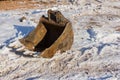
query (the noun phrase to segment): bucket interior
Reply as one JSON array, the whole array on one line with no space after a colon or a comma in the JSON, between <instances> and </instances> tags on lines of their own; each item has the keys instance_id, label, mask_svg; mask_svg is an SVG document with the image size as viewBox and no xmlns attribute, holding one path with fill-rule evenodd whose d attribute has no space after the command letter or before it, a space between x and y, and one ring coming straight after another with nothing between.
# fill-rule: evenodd
<instances>
[{"instance_id":1,"label":"bucket interior","mask_svg":"<svg viewBox=\"0 0 120 80\"><path fill-rule=\"evenodd\" d=\"M57 40L64 30L65 26L63 26L55 25L50 23L44 22L42 22L47 30L47 32L44 38L43 38L41 42L38 42L40 43L36 46L35 47L35 51L40 51L40 52L46 49L47 47L48 49L51 45L55 45L53 43Z\"/></svg>"}]
</instances>

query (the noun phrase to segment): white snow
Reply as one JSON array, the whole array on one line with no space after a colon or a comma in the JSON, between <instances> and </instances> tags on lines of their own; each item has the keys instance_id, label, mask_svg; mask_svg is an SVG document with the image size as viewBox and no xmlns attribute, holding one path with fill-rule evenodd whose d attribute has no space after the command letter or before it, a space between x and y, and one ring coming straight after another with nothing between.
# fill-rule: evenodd
<instances>
[{"instance_id":1,"label":"white snow","mask_svg":"<svg viewBox=\"0 0 120 80\"><path fill-rule=\"evenodd\" d=\"M7 46L11 46L15 44L19 46L19 41L17 40L25 36L36 27L37 24L41 15L45 14L48 9L34 9L23 11L18 10L2 11L0 13L0 80L120 80L120 31L116 31L116 27L120 27L120 8L118 8L120 4L120 0L95 0L78 0L78 3L74 4L75 5L60 5L49 8L50 9L56 10L60 10L66 18L67 18L72 22L74 33L74 41L73 45L71 49L63 53L62 54L58 51L53 58L49 59L43 58L36 58L24 56L20 53ZM24 22L19 22L19 19L24 16L26 17L26 21ZM26 54L30 53L26 50Z\"/></svg>"}]
</instances>

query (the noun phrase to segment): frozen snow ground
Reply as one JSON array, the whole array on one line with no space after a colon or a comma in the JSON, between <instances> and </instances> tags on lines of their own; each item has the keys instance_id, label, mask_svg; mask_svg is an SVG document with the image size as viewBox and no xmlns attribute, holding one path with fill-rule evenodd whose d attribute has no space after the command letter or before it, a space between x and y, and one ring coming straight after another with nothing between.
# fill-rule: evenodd
<instances>
[{"instance_id":1,"label":"frozen snow ground","mask_svg":"<svg viewBox=\"0 0 120 80\"><path fill-rule=\"evenodd\" d=\"M67 18L71 21L73 25L74 35L74 42L72 47L71 50L64 52L66 53L60 54L58 51L56 54L52 59L39 58L25 57L16 52L7 46L8 45L12 44L12 42L16 42L16 44L18 44L17 40L23 37L29 33L30 31L34 29L38 22L40 17L42 14L46 14L47 9L40 9L24 11L17 10L15 11L4 11L0 13L0 47L0 80L120 80L120 58L119 60L120 54L120 31L115 31L117 30L115 29L120 27L120 12L119 8L120 2L116 0L115 1L111 0L98 1L98 2L92 0L88 1L82 0L77 2L81 5L62 5L50 8L51 9L57 9L61 11L65 16ZM23 17L24 16L26 17L26 21L22 22L19 22L19 18ZM111 2L115 2L112 5Z\"/></svg>"}]
</instances>

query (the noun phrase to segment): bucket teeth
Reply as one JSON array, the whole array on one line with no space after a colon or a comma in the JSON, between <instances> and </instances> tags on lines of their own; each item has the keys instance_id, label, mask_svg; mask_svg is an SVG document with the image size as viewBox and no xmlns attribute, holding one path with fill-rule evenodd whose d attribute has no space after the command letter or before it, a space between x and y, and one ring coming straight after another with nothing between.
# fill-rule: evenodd
<instances>
[{"instance_id":1,"label":"bucket teeth","mask_svg":"<svg viewBox=\"0 0 120 80\"><path fill-rule=\"evenodd\" d=\"M39 23L36 28L25 37L21 39L20 38L20 42L29 50L33 50L41 53L41 54L37 55L41 57L41 56L45 58L49 58L53 57L56 52L56 51L61 50L59 51L63 52L70 49L72 45L74 36L72 28L71 22L62 15L60 11L56 11L48 10L48 17L42 16L40 19Z\"/></svg>"}]
</instances>

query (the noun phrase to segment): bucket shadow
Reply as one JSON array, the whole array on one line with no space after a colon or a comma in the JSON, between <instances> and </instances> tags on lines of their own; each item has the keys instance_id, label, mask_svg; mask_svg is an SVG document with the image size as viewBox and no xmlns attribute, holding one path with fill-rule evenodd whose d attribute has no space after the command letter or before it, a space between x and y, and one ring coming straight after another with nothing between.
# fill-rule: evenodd
<instances>
[{"instance_id":1,"label":"bucket shadow","mask_svg":"<svg viewBox=\"0 0 120 80\"><path fill-rule=\"evenodd\" d=\"M14 37L12 37L5 41L4 44L9 45L9 43L13 41L16 37L19 37L19 35L22 35L23 37L29 34L34 28L34 26L26 26L14 25L14 29L18 31L17 32Z\"/></svg>"},{"instance_id":2,"label":"bucket shadow","mask_svg":"<svg viewBox=\"0 0 120 80\"><path fill-rule=\"evenodd\" d=\"M16 50L18 49L7 46L12 49L9 51L12 52L13 52L17 55L27 57L32 57L33 59L33 56L32 55L28 55L22 54L26 51L18 51Z\"/></svg>"},{"instance_id":3,"label":"bucket shadow","mask_svg":"<svg viewBox=\"0 0 120 80\"><path fill-rule=\"evenodd\" d=\"M14 28L17 30L16 37L20 36L19 35L20 32L22 36L25 36L29 34L34 28L34 26L24 26L14 25Z\"/></svg>"},{"instance_id":4,"label":"bucket shadow","mask_svg":"<svg viewBox=\"0 0 120 80\"><path fill-rule=\"evenodd\" d=\"M24 55L24 53L23 55L24 51L18 51L16 50L18 49L7 46L12 42L13 42L15 38L19 37L21 35L24 37L30 33L34 28L34 26L26 26L14 25L14 29L16 30L16 33L14 37L12 37L4 42L5 43L7 47L11 48L11 50L9 51L13 52L18 55L26 57L34 57L29 55Z\"/></svg>"}]
</instances>

